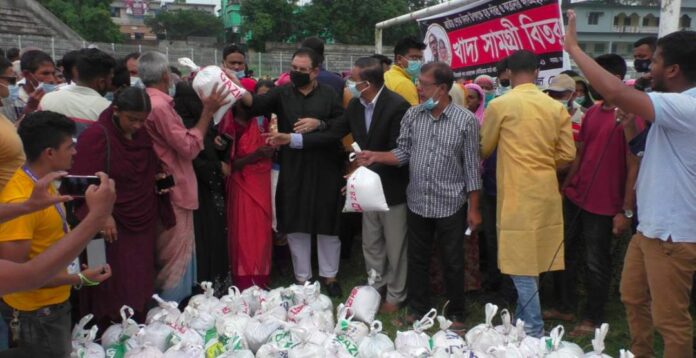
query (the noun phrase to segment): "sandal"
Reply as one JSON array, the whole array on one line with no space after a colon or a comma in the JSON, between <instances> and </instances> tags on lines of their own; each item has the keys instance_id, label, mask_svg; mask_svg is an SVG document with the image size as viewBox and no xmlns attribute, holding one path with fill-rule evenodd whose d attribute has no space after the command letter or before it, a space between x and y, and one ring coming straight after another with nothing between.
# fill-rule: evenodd
<instances>
[{"instance_id":1,"label":"sandal","mask_svg":"<svg viewBox=\"0 0 696 358\"><path fill-rule=\"evenodd\" d=\"M567 336L574 338L578 338L582 337L589 336L595 333L595 325L591 321L587 320L583 320L580 324L576 325L574 329Z\"/></svg>"}]
</instances>

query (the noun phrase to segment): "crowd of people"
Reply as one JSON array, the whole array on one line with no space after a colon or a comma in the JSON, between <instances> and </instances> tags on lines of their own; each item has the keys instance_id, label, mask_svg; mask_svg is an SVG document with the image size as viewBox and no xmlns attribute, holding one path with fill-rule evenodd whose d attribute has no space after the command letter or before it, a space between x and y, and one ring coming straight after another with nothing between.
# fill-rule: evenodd
<instances>
[{"instance_id":1,"label":"crowd of people","mask_svg":"<svg viewBox=\"0 0 696 358\"><path fill-rule=\"evenodd\" d=\"M469 291L489 290L516 301L516 317L523 319L528 336L544 336L544 319L576 322L571 337L589 336L604 321L612 277L612 240L632 234L621 273L621 299L626 309L633 353L638 357L654 357L652 334L656 328L665 340L665 357L691 357L693 340L689 304L696 262L696 239L689 229L696 226L696 148L690 142L696 136L696 32L679 31L659 39L647 37L635 43L633 65L640 78L628 81L626 60L613 53L590 58L577 44L574 13L570 12L565 48L579 68L555 76L547 86L538 86L540 62L535 53L521 49L498 62L496 77L457 78L445 62L422 63L426 44L411 36L397 42L392 58L381 55L359 58L344 77L324 69L324 42L313 36L300 43L286 71L272 80L252 78L243 49L231 44L224 49L219 67L244 93L217 122L213 116L231 101L228 88L215 86L203 94L191 85L198 71L184 74L160 52L133 53L119 60L95 47L68 52L58 62L38 48L11 49L0 60L0 253L1 294L0 351L0 355L25 353L29 356L69 356L72 320L91 312L101 327L118 320L121 305L133 307L136 320L143 322L154 292L169 301L186 302L197 282L212 281L218 286L269 287L271 270L291 265L296 284L319 280L329 297L341 297L344 293L338 279L341 258L349 255L355 234L360 234L366 272L376 271L374 287L384 296L380 311L391 314L407 307L407 314L393 321L397 328L412 324L432 307L432 291L443 291L452 331L463 332ZM360 165L378 173L389 211L342 214L346 177ZM54 181L66 175L99 175L102 185L90 187L82 199L60 195ZM94 235L106 240L106 264L70 263ZM552 300L541 307L540 276L551 277ZM578 308L578 274L586 264L585 306ZM313 249L317 251L318 272L313 271ZM282 255L283 244L289 251L290 263ZM349 157L354 142L362 149Z\"/></svg>"}]
</instances>

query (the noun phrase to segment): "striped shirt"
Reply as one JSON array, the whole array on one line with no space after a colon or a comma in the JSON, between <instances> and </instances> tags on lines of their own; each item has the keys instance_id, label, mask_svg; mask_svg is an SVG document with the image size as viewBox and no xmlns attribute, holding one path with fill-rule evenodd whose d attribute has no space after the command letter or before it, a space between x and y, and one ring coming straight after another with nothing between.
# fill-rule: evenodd
<instances>
[{"instance_id":1,"label":"striped shirt","mask_svg":"<svg viewBox=\"0 0 696 358\"><path fill-rule=\"evenodd\" d=\"M397 141L397 147L392 152L402 165L409 165L410 182L407 189L407 201L409 209L416 214L428 218L441 218L453 215L465 204L468 192L480 190L482 183L479 166L480 161L479 144L479 130L477 120L471 112L450 102L439 118L435 118L423 105L410 108L402 119L400 135Z\"/></svg>"}]
</instances>

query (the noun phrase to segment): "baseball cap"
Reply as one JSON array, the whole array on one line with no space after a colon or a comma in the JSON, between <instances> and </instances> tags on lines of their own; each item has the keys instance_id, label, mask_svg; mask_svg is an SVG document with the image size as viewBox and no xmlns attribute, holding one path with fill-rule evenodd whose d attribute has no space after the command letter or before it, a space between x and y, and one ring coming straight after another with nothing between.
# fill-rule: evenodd
<instances>
[{"instance_id":1,"label":"baseball cap","mask_svg":"<svg viewBox=\"0 0 696 358\"><path fill-rule=\"evenodd\" d=\"M576 82L569 76L565 74L560 74L552 79L550 82L549 87L544 90L545 92L549 91L558 92L564 92L569 91L574 92L576 88Z\"/></svg>"}]
</instances>

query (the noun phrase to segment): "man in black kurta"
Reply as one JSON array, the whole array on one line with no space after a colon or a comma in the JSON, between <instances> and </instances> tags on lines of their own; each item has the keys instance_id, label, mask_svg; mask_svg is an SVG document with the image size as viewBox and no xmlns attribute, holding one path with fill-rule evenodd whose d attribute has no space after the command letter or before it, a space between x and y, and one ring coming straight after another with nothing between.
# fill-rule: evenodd
<instances>
[{"instance_id":1,"label":"man in black kurta","mask_svg":"<svg viewBox=\"0 0 696 358\"><path fill-rule=\"evenodd\" d=\"M280 171L276 196L276 203L279 231L287 233L296 281L300 284L312 278L311 255L311 235L316 234L319 266L319 274L323 279L328 292L332 296L341 296L341 290L335 278L338 272L340 257L340 242L337 236L339 215L343 201L340 191L345 182L342 177L343 167L341 143L337 140L315 149L294 150L288 147L280 148ZM291 84L275 88L265 95L253 96L245 95L243 101L250 106L253 116L271 112L277 114L279 133L306 132L317 123L321 124L319 129L324 128L342 115L343 109L339 98L333 89L315 81L319 71L319 57L310 49L303 48L294 53L292 61Z\"/></svg>"}]
</instances>

